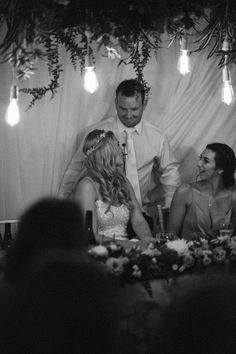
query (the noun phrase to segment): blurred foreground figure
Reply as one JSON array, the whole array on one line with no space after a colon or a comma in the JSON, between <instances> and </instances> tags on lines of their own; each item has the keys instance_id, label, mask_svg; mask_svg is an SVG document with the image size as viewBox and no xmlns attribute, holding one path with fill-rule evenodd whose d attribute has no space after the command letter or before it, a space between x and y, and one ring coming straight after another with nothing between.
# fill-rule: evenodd
<instances>
[{"instance_id":1,"label":"blurred foreground figure","mask_svg":"<svg viewBox=\"0 0 236 354\"><path fill-rule=\"evenodd\" d=\"M235 276L229 276L222 275L216 273L202 277L194 276L188 280L180 282L178 287L172 294L171 300L169 305L161 311L161 315L155 325L153 325L152 336L154 340L149 354L154 354L158 353L165 354L227 354L234 354L236 345L236 304L235 300L236 296L236 283Z\"/></svg>"},{"instance_id":2,"label":"blurred foreground figure","mask_svg":"<svg viewBox=\"0 0 236 354\"><path fill-rule=\"evenodd\" d=\"M6 275L8 280L15 281L21 274L29 261L30 261L41 252L54 249L70 250L71 249L80 249L85 245L85 241L83 238L82 215L79 207L77 203L73 201L49 197L37 201L27 208L19 219L20 221L14 244L7 257L6 264Z\"/></svg>"},{"instance_id":3,"label":"blurred foreground figure","mask_svg":"<svg viewBox=\"0 0 236 354\"><path fill-rule=\"evenodd\" d=\"M87 258L79 257L76 251L56 251L44 252L29 263L23 275L14 288L14 296L7 303L7 309L0 319L0 352L14 354L96 354L100 353L109 354L116 353L116 342L117 318L115 308L112 303L114 286L111 275L97 264L89 262Z\"/></svg>"}]
</instances>

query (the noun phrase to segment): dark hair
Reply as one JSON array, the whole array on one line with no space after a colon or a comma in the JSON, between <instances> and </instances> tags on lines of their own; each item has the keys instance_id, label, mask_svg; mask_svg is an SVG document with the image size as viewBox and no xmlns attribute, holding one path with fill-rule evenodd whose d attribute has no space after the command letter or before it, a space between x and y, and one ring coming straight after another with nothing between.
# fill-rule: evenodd
<instances>
[{"instance_id":1,"label":"dark hair","mask_svg":"<svg viewBox=\"0 0 236 354\"><path fill-rule=\"evenodd\" d=\"M145 97L145 89L142 83L134 79L128 79L130 80L125 80L121 82L118 86L116 90L116 97L117 97L119 93L127 97L135 96L137 93L141 94L142 99L142 103L144 103Z\"/></svg>"},{"instance_id":2,"label":"dark hair","mask_svg":"<svg viewBox=\"0 0 236 354\"><path fill-rule=\"evenodd\" d=\"M6 263L6 273L7 277L14 278L24 270L26 263L40 252L52 249L65 249L82 248L86 241L83 238L83 229L82 214L79 206L75 201L50 197L39 200L28 207L19 219L20 220L14 244L7 256Z\"/></svg>"},{"instance_id":3,"label":"dark hair","mask_svg":"<svg viewBox=\"0 0 236 354\"><path fill-rule=\"evenodd\" d=\"M221 143L211 143L206 146L206 149L209 149L215 152L215 158L216 168L224 169L223 170L223 176L222 174L223 181L223 185L227 188L228 188L234 185L235 181L234 177L234 173L236 168L236 158L234 152L228 145Z\"/></svg>"}]
</instances>

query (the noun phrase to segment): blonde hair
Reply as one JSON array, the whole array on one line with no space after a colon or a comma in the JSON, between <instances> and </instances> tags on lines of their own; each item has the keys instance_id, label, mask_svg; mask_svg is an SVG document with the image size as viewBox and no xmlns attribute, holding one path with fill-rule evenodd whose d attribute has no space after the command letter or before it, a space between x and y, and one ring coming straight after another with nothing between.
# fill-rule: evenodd
<instances>
[{"instance_id":1,"label":"blonde hair","mask_svg":"<svg viewBox=\"0 0 236 354\"><path fill-rule=\"evenodd\" d=\"M122 167L117 166L117 158L121 153L120 149L118 145L119 144L113 132L111 131L98 130L96 129L89 133L86 138L83 148L83 151L86 156L84 160L84 171L83 177L88 176L100 185L100 192L104 202L108 202L108 211L111 205L124 204L131 210L131 198L127 182L122 170Z\"/></svg>"}]
</instances>

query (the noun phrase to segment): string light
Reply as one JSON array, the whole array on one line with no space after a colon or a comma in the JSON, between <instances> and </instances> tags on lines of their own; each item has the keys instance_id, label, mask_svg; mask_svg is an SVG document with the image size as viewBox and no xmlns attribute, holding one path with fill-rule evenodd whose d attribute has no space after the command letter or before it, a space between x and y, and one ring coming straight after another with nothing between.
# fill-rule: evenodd
<instances>
[{"instance_id":1,"label":"string light","mask_svg":"<svg viewBox=\"0 0 236 354\"><path fill-rule=\"evenodd\" d=\"M224 65L222 71L222 81L223 81L222 85L221 98L222 102L228 105L229 105L235 100L234 91L231 82L231 77L229 69L227 64L228 58L228 54L225 54ZM223 51L227 53L230 49L230 43L227 35L223 41L222 50Z\"/></svg>"},{"instance_id":2,"label":"string light","mask_svg":"<svg viewBox=\"0 0 236 354\"><path fill-rule=\"evenodd\" d=\"M92 63L90 55L89 43L91 39L91 33L88 29L87 31L86 29L85 34L87 38L87 54L85 70L84 79L84 89L88 92L92 94L97 91L97 90L99 87L99 85L96 74L94 70L95 69Z\"/></svg>"},{"instance_id":3,"label":"string light","mask_svg":"<svg viewBox=\"0 0 236 354\"><path fill-rule=\"evenodd\" d=\"M225 65L222 70L222 77L223 81L222 88L222 92L221 96L222 102L228 105L230 105L234 100L235 99L234 95L233 86L232 88L230 73L227 65Z\"/></svg>"},{"instance_id":4,"label":"string light","mask_svg":"<svg viewBox=\"0 0 236 354\"><path fill-rule=\"evenodd\" d=\"M10 98L10 102L8 107L7 109L5 121L11 126L13 126L20 122L20 118L19 109L17 101L18 101L18 89L17 85L13 84L11 87Z\"/></svg>"},{"instance_id":5,"label":"string light","mask_svg":"<svg viewBox=\"0 0 236 354\"><path fill-rule=\"evenodd\" d=\"M94 66L86 66L85 68L84 83L84 87L86 91L92 94L97 90L99 86L95 71L94 70Z\"/></svg>"},{"instance_id":6,"label":"string light","mask_svg":"<svg viewBox=\"0 0 236 354\"><path fill-rule=\"evenodd\" d=\"M186 36L182 36L180 40L180 54L177 67L180 74L184 75L190 72L190 66L189 51L187 48L187 41Z\"/></svg>"}]
</instances>

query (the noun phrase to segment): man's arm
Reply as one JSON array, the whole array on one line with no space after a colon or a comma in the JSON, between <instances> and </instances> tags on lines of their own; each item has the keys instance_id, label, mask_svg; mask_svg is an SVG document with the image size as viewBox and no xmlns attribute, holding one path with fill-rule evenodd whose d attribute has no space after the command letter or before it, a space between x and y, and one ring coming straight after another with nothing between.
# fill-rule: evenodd
<instances>
[{"instance_id":1,"label":"man's arm","mask_svg":"<svg viewBox=\"0 0 236 354\"><path fill-rule=\"evenodd\" d=\"M180 184L179 164L171 150L168 140L166 136L164 136L161 152L159 169L161 172L160 181L163 187L164 195L164 207L170 207L171 201L172 199L176 189Z\"/></svg>"},{"instance_id":2,"label":"man's arm","mask_svg":"<svg viewBox=\"0 0 236 354\"><path fill-rule=\"evenodd\" d=\"M69 198L74 191L82 172L82 162L84 157L83 150L82 152L84 141L84 137L77 150L66 169L66 170L61 182L58 193L59 197L64 198Z\"/></svg>"}]
</instances>

